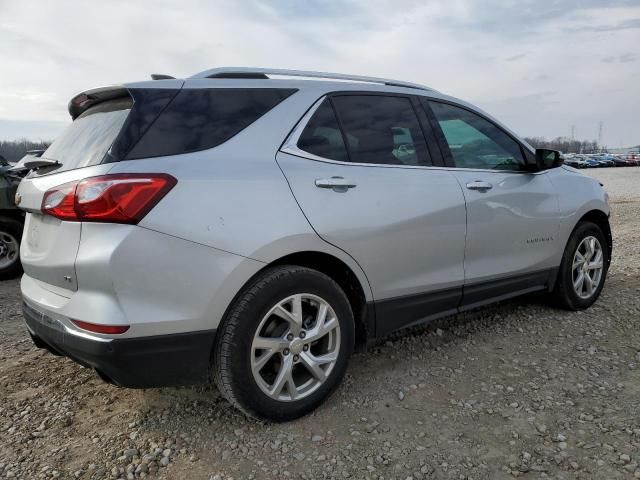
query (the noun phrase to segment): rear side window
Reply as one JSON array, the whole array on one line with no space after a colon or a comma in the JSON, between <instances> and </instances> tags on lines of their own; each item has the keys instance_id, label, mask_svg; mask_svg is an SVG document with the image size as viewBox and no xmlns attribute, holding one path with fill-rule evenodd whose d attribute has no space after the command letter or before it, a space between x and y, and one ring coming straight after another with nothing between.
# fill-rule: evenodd
<instances>
[{"instance_id":1,"label":"rear side window","mask_svg":"<svg viewBox=\"0 0 640 480\"><path fill-rule=\"evenodd\" d=\"M465 109L451 105L437 102L428 102L439 124L448 145L456 167L461 168L491 169L500 170L520 170L524 168L525 164L519 144L506 133L494 124L483 118Z\"/></svg>"},{"instance_id":2,"label":"rear side window","mask_svg":"<svg viewBox=\"0 0 640 480\"><path fill-rule=\"evenodd\" d=\"M424 166L433 165L428 153L425 139L417 117L410 100L404 97L373 95L342 95L331 98L345 135L350 161L358 163Z\"/></svg>"},{"instance_id":3,"label":"rear side window","mask_svg":"<svg viewBox=\"0 0 640 480\"><path fill-rule=\"evenodd\" d=\"M56 173L67 170L100 164L122 128L132 108L132 100L129 96L123 98L106 101L89 108L71 123L56 139L43 154L42 158L59 161L62 165L60 168L56 169Z\"/></svg>"},{"instance_id":4,"label":"rear side window","mask_svg":"<svg viewBox=\"0 0 640 480\"><path fill-rule=\"evenodd\" d=\"M329 100L324 100L305 127L298 141L297 145L300 149L317 156L328 159L347 162L348 158L342 134L333 109Z\"/></svg>"},{"instance_id":5,"label":"rear side window","mask_svg":"<svg viewBox=\"0 0 640 480\"><path fill-rule=\"evenodd\" d=\"M296 91L295 89L278 89L252 88L232 89L213 88L209 89L182 89L151 126L127 156L127 159L132 159L181 154L212 148L225 142L243 130Z\"/></svg>"}]
</instances>

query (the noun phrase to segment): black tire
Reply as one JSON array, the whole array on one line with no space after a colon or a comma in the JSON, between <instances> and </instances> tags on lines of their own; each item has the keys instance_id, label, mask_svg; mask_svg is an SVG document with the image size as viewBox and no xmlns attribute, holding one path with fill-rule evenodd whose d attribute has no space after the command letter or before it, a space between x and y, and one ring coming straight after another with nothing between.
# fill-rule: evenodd
<instances>
[{"instance_id":1,"label":"black tire","mask_svg":"<svg viewBox=\"0 0 640 480\"><path fill-rule=\"evenodd\" d=\"M264 420L279 422L295 419L312 411L330 396L339 385L346 371L354 346L354 325L353 314L347 297L337 283L321 272L300 266L276 266L261 272L238 294L229 308L218 330L213 352L212 367L214 380L221 393L229 402L249 416ZM282 401L271 398L261 390L253 375L251 368L251 347L254 335L262 319L274 305L283 299L299 293L315 294L328 302L338 318L340 336L338 357L330 373L317 390L298 400Z\"/></svg>"},{"instance_id":2,"label":"black tire","mask_svg":"<svg viewBox=\"0 0 640 480\"><path fill-rule=\"evenodd\" d=\"M17 241L19 247L22 235L23 227L22 223L14 219L6 217L0 217L0 242L2 242L2 233L7 234L12 237ZM22 273L22 267L20 262L19 255L17 255L14 262L9 265L4 267L0 266L0 280L4 280L14 278L18 276ZM0 246L0 255L4 258L1 252L6 252L3 246L4 244Z\"/></svg>"},{"instance_id":3,"label":"black tire","mask_svg":"<svg viewBox=\"0 0 640 480\"><path fill-rule=\"evenodd\" d=\"M607 239L601 228L595 223L585 221L578 224L572 233L565 249L553 293L554 300L557 306L565 309L574 311L586 309L592 305L598 298L601 292L605 282L609 264L609 252ZM603 257L603 269L601 278L599 283L593 294L588 298L581 298L575 291L573 287L573 277L572 266L573 260L576 250L584 238L591 236L596 238L602 247Z\"/></svg>"}]
</instances>

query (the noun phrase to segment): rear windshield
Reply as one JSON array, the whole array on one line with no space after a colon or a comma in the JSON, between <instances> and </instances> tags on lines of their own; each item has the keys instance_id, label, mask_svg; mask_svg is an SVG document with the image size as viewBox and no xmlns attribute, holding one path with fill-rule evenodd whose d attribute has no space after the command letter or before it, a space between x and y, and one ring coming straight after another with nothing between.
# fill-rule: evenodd
<instances>
[{"instance_id":1,"label":"rear windshield","mask_svg":"<svg viewBox=\"0 0 640 480\"><path fill-rule=\"evenodd\" d=\"M42 158L59 161L63 165L56 172L100 164L122 127L132 107L132 100L129 96L117 99L106 101L89 108L71 123L43 154Z\"/></svg>"}]
</instances>

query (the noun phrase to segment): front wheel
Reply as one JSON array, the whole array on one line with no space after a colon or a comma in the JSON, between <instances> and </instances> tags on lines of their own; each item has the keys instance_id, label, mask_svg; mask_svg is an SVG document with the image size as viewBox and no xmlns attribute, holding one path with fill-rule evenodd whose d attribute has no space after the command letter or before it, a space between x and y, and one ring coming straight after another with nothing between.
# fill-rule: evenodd
<instances>
[{"instance_id":1,"label":"front wheel","mask_svg":"<svg viewBox=\"0 0 640 480\"><path fill-rule=\"evenodd\" d=\"M597 224L590 222L583 222L577 226L571 236L564 253L554 292L555 299L561 307L571 310L581 310L589 307L597 300L603 288L609 263L609 254L605 235Z\"/></svg>"},{"instance_id":2,"label":"front wheel","mask_svg":"<svg viewBox=\"0 0 640 480\"><path fill-rule=\"evenodd\" d=\"M23 228L21 223L11 218L0 217L0 280L17 277L22 271L19 256L20 242Z\"/></svg>"},{"instance_id":3,"label":"front wheel","mask_svg":"<svg viewBox=\"0 0 640 480\"><path fill-rule=\"evenodd\" d=\"M257 418L274 421L285 421L297 418L313 410L335 390L344 376L354 346L354 320L348 299L336 282L320 272L299 266L280 266L267 269L261 273L238 295L226 315L217 334L213 358L214 379L223 396L246 414Z\"/></svg>"}]
</instances>

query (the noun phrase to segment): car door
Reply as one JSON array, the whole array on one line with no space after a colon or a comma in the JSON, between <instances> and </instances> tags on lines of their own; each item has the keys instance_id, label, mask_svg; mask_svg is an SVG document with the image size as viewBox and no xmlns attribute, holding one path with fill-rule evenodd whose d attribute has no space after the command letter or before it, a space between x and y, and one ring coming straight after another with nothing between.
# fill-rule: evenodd
<instances>
[{"instance_id":1,"label":"car door","mask_svg":"<svg viewBox=\"0 0 640 480\"><path fill-rule=\"evenodd\" d=\"M421 321L430 315L446 311L455 311L461 297L466 219L464 197L455 177L446 170L434 168L427 141L434 147L436 141L422 130L418 115L426 116L415 99L408 96L364 94L336 94L319 100L298 124L277 155L277 161L283 171L302 210L315 230L323 239L350 254L360 265L368 277L376 304L376 334L381 335L397 328Z\"/></svg>"},{"instance_id":2,"label":"car door","mask_svg":"<svg viewBox=\"0 0 640 480\"><path fill-rule=\"evenodd\" d=\"M557 251L563 248L559 243L559 224L557 195L545 171L537 171L533 154L499 126L478 113L459 105L434 100L425 103L429 117L436 128L446 162L457 179L464 193L467 209L467 236L464 266L465 278L463 305L469 307L500 297L544 287L553 276Z\"/></svg>"}]
</instances>

